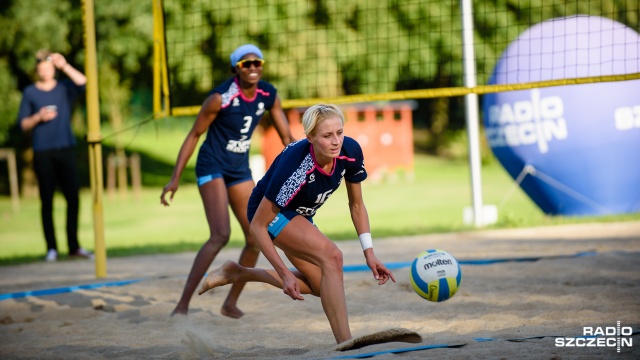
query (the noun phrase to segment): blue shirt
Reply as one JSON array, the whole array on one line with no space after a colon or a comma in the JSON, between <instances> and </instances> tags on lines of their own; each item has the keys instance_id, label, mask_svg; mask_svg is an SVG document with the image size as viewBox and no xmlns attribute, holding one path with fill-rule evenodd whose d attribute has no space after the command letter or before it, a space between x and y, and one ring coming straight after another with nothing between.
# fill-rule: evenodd
<instances>
[{"instance_id":1,"label":"blue shirt","mask_svg":"<svg viewBox=\"0 0 640 360\"><path fill-rule=\"evenodd\" d=\"M303 139L289 145L276 158L264 176L255 187L249 201L248 210L248 219L252 219L263 197L271 201L288 217L286 213L293 213L311 218L339 186L344 178L347 182L356 183L366 180L367 174L364 165L364 157L360 145L352 138L345 136L339 156L334 159L333 169L331 173L325 173L315 160L312 145L307 139Z\"/></svg>"},{"instance_id":2,"label":"blue shirt","mask_svg":"<svg viewBox=\"0 0 640 360\"><path fill-rule=\"evenodd\" d=\"M249 151L252 134L265 112L273 107L276 99L276 88L262 80L258 82L255 96L251 99L244 97L238 83L237 76L229 79L214 89L210 94L219 93L222 98L221 108L217 116L208 129L206 138L199 151L196 166L196 176L203 176L211 174L211 168L231 175L243 173L249 166Z\"/></svg>"},{"instance_id":3,"label":"blue shirt","mask_svg":"<svg viewBox=\"0 0 640 360\"><path fill-rule=\"evenodd\" d=\"M25 118L33 115L39 111L42 107L53 105L57 107L57 116L53 119L47 122L40 122L32 129L32 145L34 151L39 151L71 147L77 144L72 130L71 119L73 102L78 95L85 90L85 86L75 85L70 79L64 79L57 82L56 86L52 89L48 91L39 90L35 85L30 85L25 88L18 116L18 124Z\"/></svg>"}]
</instances>

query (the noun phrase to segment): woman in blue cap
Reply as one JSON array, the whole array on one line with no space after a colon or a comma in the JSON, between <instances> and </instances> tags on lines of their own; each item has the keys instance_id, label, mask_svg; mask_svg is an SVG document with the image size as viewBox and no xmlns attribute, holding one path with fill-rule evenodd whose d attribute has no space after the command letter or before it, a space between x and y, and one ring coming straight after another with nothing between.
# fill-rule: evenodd
<instances>
[{"instance_id":1,"label":"woman in blue cap","mask_svg":"<svg viewBox=\"0 0 640 360\"><path fill-rule=\"evenodd\" d=\"M253 44L246 44L237 48L230 56L231 70L234 76L212 90L204 102L197 117L180 150L171 179L163 189L160 197L162 205L169 206L165 196L169 192L171 202L178 188L180 177L202 134L207 133L198 153L196 168L198 184L211 234L197 254L187 280L181 297L172 314L187 314L190 300L196 288L218 253L230 240L230 220L229 205L242 228L246 241L239 260L243 266L252 267L257 263L259 249L250 234L247 213L248 200L255 185L249 166L249 149L253 132L265 112L269 111L277 131L284 145L289 144L293 139L275 87L261 79L264 61L262 51ZM237 300L245 283L236 283L231 289L221 309L221 314L238 319L244 314L237 306Z\"/></svg>"}]
</instances>

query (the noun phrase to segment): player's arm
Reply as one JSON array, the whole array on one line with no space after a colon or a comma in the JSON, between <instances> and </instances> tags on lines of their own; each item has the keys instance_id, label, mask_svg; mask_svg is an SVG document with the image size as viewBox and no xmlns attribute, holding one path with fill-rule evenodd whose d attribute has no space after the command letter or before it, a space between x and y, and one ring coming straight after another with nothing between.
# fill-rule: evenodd
<instances>
[{"instance_id":1,"label":"player's arm","mask_svg":"<svg viewBox=\"0 0 640 360\"><path fill-rule=\"evenodd\" d=\"M274 123L274 126L280 137L284 146L286 146L291 142L295 141L291 132L290 126L282 108L280 99L277 95L274 104L270 111L271 117Z\"/></svg>"},{"instance_id":2,"label":"player's arm","mask_svg":"<svg viewBox=\"0 0 640 360\"><path fill-rule=\"evenodd\" d=\"M220 94L215 93L209 96L205 100L195 121L193 126L187 135L180 149L176 163L170 182L165 186L161 195L161 203L166 206L170 205L165 199L165 193L171 193L170 198L171 201L178 188L180 177L188 161L192 155L198 143L200 137L208 128L215 119L221 108L222 101Z\"/></svg>"},{"instance_id":3,"label":"player's arm","mask_svg":"<svg viewBox=\"0 0 640 360\"><path fill-rule=\"evenodd\" d=\"M359 235L363 233L370 233L370 227L368 215L363 199L362 192L361 183L353 183L346 181L345 182L348 194L350 212L352 220L358 234Z\"/></svg>"},{"instance_id":4,"label":"player's arm","mask_svg":"<svg viewBox=\"0 0 640 360\"><path fill-rule=\"evenodd\" d=\"M295 300L304 300L301 294L297 279L284 263L277 252L273 243L268 233L268 226L270 222L274 220L280 209L271 201L264 196L250 224L250 232L265 257L271 264L282 280L283 292Z\"/></svg>"},{"instance_id":5,"label":"player's arm","mask_svg":"<svg viewBox=\"0 0 640 360\"><path fill-rule=\"evenodd\" d=\"M348 195L350 212L353 223L360 238L371 238L368 214L363 200L361 182L353 183L345 181ZM364 254L367 264L372 271L374 276L379 282L380 285L385 283L390 279L395 283L395 279L392 273L375 255L372 247L364 248Z\"/></svg>"}]
</instances>

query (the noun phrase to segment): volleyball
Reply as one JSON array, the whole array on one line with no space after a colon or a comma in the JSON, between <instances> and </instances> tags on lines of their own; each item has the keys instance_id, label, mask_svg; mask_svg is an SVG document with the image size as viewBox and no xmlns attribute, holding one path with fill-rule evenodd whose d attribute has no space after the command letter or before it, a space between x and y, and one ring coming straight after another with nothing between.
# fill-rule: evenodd
<instances>
[{"instance_id":1,"label":"volleyball","mask_svg":"<svg viewBox=\"0 0 640 360\"><path fill-rule=\"evenodd\" d=\"M431 249L422 252L412 261L410 276L411 284L416 293L425 299L434 302L442 302L452 297L457 291L460 285L462 277L462 273L458 262L452 255L445 251L438 249Z\"/></svg>"}]
</instances>

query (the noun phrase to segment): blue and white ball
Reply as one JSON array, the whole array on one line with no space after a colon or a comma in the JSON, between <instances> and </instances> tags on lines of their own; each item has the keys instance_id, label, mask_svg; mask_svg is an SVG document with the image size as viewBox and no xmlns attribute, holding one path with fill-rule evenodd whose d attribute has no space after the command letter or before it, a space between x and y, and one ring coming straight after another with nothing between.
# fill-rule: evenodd
<instances>
[{"instance_id":1,"label":"blue and white ball","mask_svg":"<svg viewBox=\"0 0 640 360\"><path fill-rule=\"evenodd\" d=\"M452 297L457 291L460 285L462 277L462 273L458 262L452 255L445 251L438 249L430 249L419 254L414 260L411 266L410 278L411 284L416 293L425 299L434 302L442 302Z\"/></svg>"}]
</instances>

